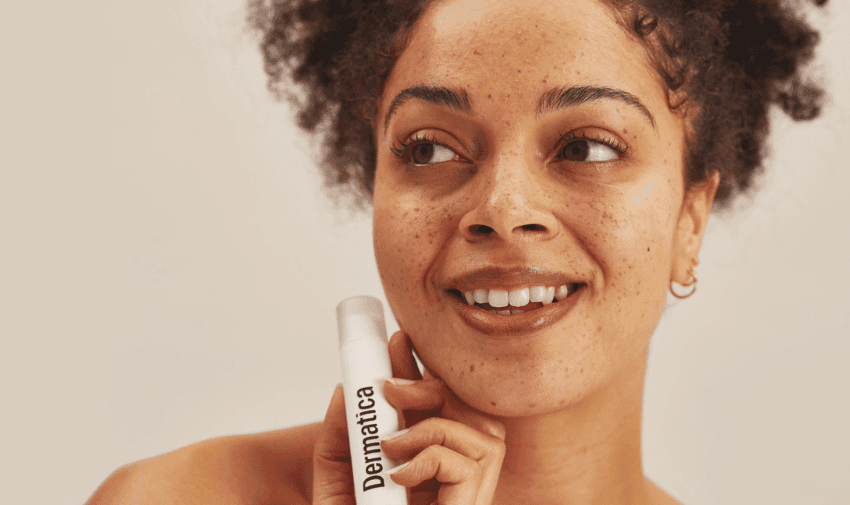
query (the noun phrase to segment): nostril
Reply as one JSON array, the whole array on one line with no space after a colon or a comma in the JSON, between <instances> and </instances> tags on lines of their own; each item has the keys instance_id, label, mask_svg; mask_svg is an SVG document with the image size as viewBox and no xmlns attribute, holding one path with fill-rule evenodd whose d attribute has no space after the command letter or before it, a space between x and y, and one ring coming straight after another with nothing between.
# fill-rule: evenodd
<instances>
[{"instance_id":1,"label":"nostril","mask_svg":"<svg viewBox=\"0 0 850 505\"><path fill-rule=\"evenodd\" d=\"M488 235L494 232L494 229L490 227L485 225L476 224L469 227L470 232L477 234L484 235Z\"/></svg>"},{"instance_id":2,"label":"nostril","mask_svg":"<svg viewBox=\"0 0 850 505\"><path fill-rule=\"evenodd\" d=\"M537 224L526 224L521 226L521 230L531 232L545 231L546 229L543 225Z\"/></svg>"}]
</instances>

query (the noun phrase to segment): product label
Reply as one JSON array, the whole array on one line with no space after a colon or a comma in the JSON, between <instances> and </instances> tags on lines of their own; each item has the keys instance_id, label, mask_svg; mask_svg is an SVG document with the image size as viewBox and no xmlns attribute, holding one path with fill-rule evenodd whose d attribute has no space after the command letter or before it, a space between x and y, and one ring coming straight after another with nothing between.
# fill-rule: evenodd
<instances>
[{"instance_id":1,"label":"product label","mask_svg":"<svg viewBox=\"0 0 850 505\"><path fill-rule=\"evenodd\" d=\"M363 492L385 486L384 478L380 474L383 470L383 463L378 434L377 413L373 409L376 401L372 398L374 391L372 387L364 387L357 391L359 413L356 414L357 422L361 429L365 471L369 476L363 482Z\"/></svg>"},{"instance_id":2,"label":"product label","mask_svg":"<svg viewBox=\"0 0 850 505\"><path fill-rule=\"evenodd\" d=\"M380 439L398 430L398 413L384 398L382 390L383 379L391 376L391 367L386 340L367 338L346 343L341 349L347 425L355 494L357 505L406 505L407 492L405 488L391 480L387 472L396 466L381 452Z\"/></svg>"}]
</instances>

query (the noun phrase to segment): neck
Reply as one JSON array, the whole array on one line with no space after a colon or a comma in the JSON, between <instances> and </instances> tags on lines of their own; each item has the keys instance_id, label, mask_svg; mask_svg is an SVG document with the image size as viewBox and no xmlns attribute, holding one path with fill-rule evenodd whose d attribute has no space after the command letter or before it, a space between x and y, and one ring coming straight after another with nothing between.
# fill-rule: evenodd
<instances>
[{"instance_id":1,"label":"neck","mask_svg":"<svg viewBox=\"0 0 850 505\"><path fill-rule=\"evenodd\" d=\"M494 504L517 504L521 503L573 505L608 504L648 504L649 483L643 475L641 456L641 417L646 355L643 355L603 388L565 409L540 416L502 419L506 426L506 453Z\"/></svg>"}]
</instances>

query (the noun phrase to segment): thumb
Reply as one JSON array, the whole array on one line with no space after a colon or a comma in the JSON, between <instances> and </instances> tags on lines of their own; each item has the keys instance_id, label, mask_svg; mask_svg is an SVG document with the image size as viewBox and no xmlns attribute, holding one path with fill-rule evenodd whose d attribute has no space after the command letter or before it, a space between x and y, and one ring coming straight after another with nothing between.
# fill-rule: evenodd
<instances>
[{"instance_id":1,"label":"thumb","mask_svg":"<svg viewBox=\"0 0 850 505\"><path fill-rule=\"evenodd\" d=\"M422 378L421 374L413 356L413 347L409 337L401 330L393 334L388 344L388 349L391 360L393 377L411 380L418 380Z\"/></svg>"},{"instance_id":2,"label":"thumb","mask_svg":"<svg viewBox=\"0 0 850 505\"><path fill-rule=\"evenodd\" d=\"M338 385L335 390L323 423L321 433L315 445L313 457L313 505L355 505L354 490L351 461L345 414L343 391L342 385Z\"/></svg>"}]
</instances>

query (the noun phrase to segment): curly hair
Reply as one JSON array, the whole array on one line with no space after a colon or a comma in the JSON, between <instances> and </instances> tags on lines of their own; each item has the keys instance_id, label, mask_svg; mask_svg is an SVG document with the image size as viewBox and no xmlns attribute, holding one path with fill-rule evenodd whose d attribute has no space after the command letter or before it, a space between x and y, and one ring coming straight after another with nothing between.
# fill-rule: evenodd
<instances>
[{"instance_id":1,"label":"curly hair","mask_svg":"<svg viewBox=\"0 0 850 505\"><path fill-rule=\"evenodd\" d=\"M726 208L736 195L746 192L762 169L769 129L768 114L771 103L777 105L794 120L809 120L819 116L825 91L806 73L820 35L807 23L799 5L780 0L603 0L626 30L644 45L647 57L666 84L671 109L685 107L689 114L684 183L689 186L703 181L719 171L720 181L714 208ZM300 128L320 138L326 188L339 195L352 194L359 206L371 200L377 156L373 128L379 96L413 26L433 0L248 0L248 25L261 34L261 48L270 92L294 105ZM810 0L819 7L828 0Z\"/></svg>"}]
</instances>

